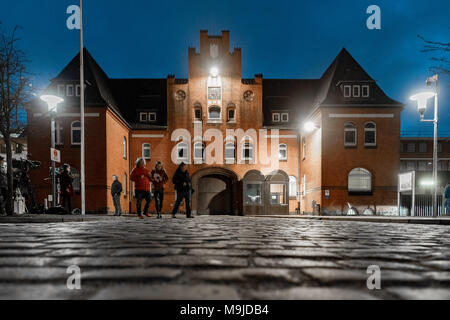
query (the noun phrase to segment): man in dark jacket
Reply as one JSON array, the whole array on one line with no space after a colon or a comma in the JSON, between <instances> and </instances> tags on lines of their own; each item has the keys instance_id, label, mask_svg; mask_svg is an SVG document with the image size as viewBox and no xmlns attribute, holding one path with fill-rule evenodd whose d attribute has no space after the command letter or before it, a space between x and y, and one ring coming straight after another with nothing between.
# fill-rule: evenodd
<instances>
[{"instance_id":1,"label":"man in dark jacket","mask_svg":"<svg viewBox=\"0 0 450 320\"><path fill-rule=\"evenodd\" d=\"M0 156L0 215L4 215L6 214L5 207L7 199L7 187L8 189L6 171L4 167L4 158Z\"/></svg>"},{"instance_id":2,"label":"man in dark jacket","mask_svg":"<svg viewBox=\"0 0 450 320\"><path fill-rule=\"evenodd\" d=\"M113 175L113 183L111 187L111 192L113 199L115 210L115 216L121 216L122 214L120 199L122 191L123 191L122 184L118 181L118 177L115 175Z\"/></svg>"},{"instance_id":3,"label":"man in dark jacket","mask_svg":"<svg viewBox=\"0 0 450 320\"><path fill-rule=\"evenodd\" d=\"M181 163L175 173L172 180L176 191L176 201L172 213L172 217L175 218L178 211L180 205L183 199L185 200L186 208L186 212L187 218L194 218L191 214L191 210L190 203L192 188L191 180L188 173L186 163Z\"/></svg>"}]
</instances>

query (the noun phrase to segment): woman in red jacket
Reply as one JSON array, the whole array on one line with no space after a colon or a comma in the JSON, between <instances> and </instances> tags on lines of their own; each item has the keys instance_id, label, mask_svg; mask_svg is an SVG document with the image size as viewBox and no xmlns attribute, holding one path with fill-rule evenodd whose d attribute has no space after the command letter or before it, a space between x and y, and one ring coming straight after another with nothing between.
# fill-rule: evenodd
<instances>
[{"instance_id":1,"label":"woman in red jacket","mask_svg":"<svg viewBox=\"0 0 450 320\"><path fill-rule=\"evenodd\" d=\"M137 211L139 219L143 219L141 212L141 208L142 200L145 199L146 201L144 212L144 216L150 217L148 211L152 198L151 199L150 186L151 178L149 170L145 167L146 161L142 158L138 158L136 162L136 166L133 170L130 177L131 181L135 182L135 194L137 201Z\"/></svg>"}]
</instances>

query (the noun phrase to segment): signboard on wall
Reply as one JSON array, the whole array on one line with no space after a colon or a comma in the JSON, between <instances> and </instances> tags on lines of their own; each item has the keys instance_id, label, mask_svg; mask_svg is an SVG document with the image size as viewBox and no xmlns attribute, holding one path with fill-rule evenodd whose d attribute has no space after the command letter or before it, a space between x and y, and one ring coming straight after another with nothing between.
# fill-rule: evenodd
<instances>
[{"instance_id":1,"label":"signboard on wall","mask_svg":"<svg viewBox=\"0 0 450 320\"><path fill-rule=\"evenodd\" d=\"M414 172L406 172L408 173L399 174L398 189L399 192L412 191L414 187L415 180L414 177Z\"/></svg>"}]
</instances>

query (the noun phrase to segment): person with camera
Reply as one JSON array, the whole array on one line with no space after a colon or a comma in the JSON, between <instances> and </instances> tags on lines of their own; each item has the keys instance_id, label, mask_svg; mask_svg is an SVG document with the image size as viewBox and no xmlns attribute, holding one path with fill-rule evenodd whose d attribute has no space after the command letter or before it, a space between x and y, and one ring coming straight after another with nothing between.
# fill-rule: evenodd
<instances>
[{"instance_id":1,"label":"person with camera","mask_svg":"<svg viewBox=\"0 0 450 320\"><path fill-rule=\"evenodd\" d=\"M8 193L7 175L6 172L4 165L4 159L1 155L0 158L0 215L5 215L6 213L5 209Z\"/></svg>"},{"instance_id":2,"label":"person with camera","mask_svg":"<svg viewBox=\"0 0 450 320\"><path fill-rule=\"evenodd\" d=\"M62 168L62 170L59 175L60 186L61 190L62 203L61 203L63 208L67 210L70 215L72 212L72 197L74 192L72 182L73 182L73 178L70 172L70 167L68 164L64 164Z\"/></svg>"}]
</instances>

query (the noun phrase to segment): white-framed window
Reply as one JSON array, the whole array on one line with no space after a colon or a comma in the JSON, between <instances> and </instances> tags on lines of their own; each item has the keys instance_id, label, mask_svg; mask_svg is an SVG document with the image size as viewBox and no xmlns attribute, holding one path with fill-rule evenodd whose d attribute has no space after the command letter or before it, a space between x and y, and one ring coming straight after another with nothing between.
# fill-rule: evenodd
<instances>
[{"instance_id":1,"label":"white-framed window","mask_svg":"<svg viewBox=\"0 0 450 320\"><path fill-rule=\"evenodd\" d=\"M220 120L221 118L221 108L218 106L210 106L208 112L208 116L210 120Z\"/></svg>"},{"instance_id":2,"label":"white-framed window","mask_svg":"<svg viewBox=\"0 0 450 320\"><path fill-rule=\"evenodd\" d=\"M222 98L222 88L220 87L208 87L208 100L221 100Z\"/></svg>"},{"instance_id":3,"label":"white-framed window","mask_svg":"<svg viewBox=\"0 0 450 320\"><path fill-rule=\"evenodd\" d=\"M242 160L247 161L252 161L253 159L253 144L249 142L245 142L243 145L242 152Z\"/></svg>"},{"instance_id":4,"label":"white-framed window","mask_svg":"<svg viewBox=\"0 0 450 320\"><path fill-rule=\"evenodd\" d=\"M66 89L65 85L57 85L57 93L59 97L64 97L66 94Z\"/></svg>"},{"instance_id":5,"label":"white-framed window","mask_svg":"<svg viewBox=\"0 0 450 320\"><path fill-rule=\"evenodd\" d=\"M75 121L71 123L71 144L74 145L81 145L81 122L79 121Z\"/></svg>"},{"instance_id":6,"label":"white-framed window","mask_svg":"<svg viewBox=\"0 0 450 320\"><path fill-rule=\"evenodd\" d=\"M74 85L70 84L66 86L66 91L67 89L66 94L68 96L74 96Z\"/></svg>"},{"instance_id":7,"label":"white-framed window","mask_svg":"<svg viewBox=\"0 0 450 320\"><path fill-rule=\"evenodd\" d=\"M344 126L344 145L348 147L353 147L357 145L357 134L356 125L352 122L346 122Z\"/></svg>"},{"instance_id":8,"label":"white-framed window","mask_svg":"<svg viewBox=\"0 0 450 320\"><path fill-rule=\"evenodd\" d=\"M154 112L150 112L148 115L148 121L151 122L155 122L157 119L157 114Z\"/></svg>"},{"instance_id":9,"label":"white-framed window","mask_svg":"<svg viewBox=\"0 0 450 320\"><path fill-rule=\"evenodd\" d=\"M289 122L289 113L281 113L281 122Z\"/></svg>"},{"instance_id":10,"label":"white-framed window","mask_svg":"<svg viewBox=\"0 0 450 320\"><path fill-rule=\"evenodd\" d=\"M353 97L360 97L360 89L361 91L360 85L353 85Z\"/></svg>"},{"instance_id":11,"label":"white-framed window","mask_svg":"<svg viewBox=\"0 0 450 320\"><path fill-rule=\"evenodd\" d=\"M128 178L127 173L124 173L123 180L123 188L124 198L128 197L127 196L127 192Z\"/></svg>"},{"instance_id":12,"label":"white-framed window","mask_svg":"<svg viewBox=\"0 0 450 320\"><path fill-rule=\"evenodd\" d=\"M200 142L196 142L194 145L194 159L195 163L204 163L205 161L205 146L204 144Z\"/></svg>"},{"instance_id":13,"label":"white-framed window","mask_svg":"<svg viewBox=\"0 0 450 320\"><path fill-rule=\"evenodd\" d=\"M364 135L365 146L376 146L376 124L373 122L368 122L365 124Z\"/></svg>"},{"instance_id":14,"label":"white-framed window","mask_svg":"<svg viewBox=\"0 0 450 320\"><path fill-rule=\"evenodd\" d=\"M140 122L147 122L148 120L148 113L146 112L140 112Z\"/></svg>"},{"instance_id":15,"label":"white-framed window","mask_svg":"<svg viewBox=\"0 0 450 320\"><path fill-rule=\"evenodd\" d=\"M279 160L286 161L288 159L288 155L287 146L286 144L280 144L279 147Z\"/></svg>"},{"instance_id":16,"label":"white-framed window","mask_svg":"<svg viewBox=\"0 0 450 320\"><path fill-rule=\"evenodd\" d=\"M370 89L369 85L362 85L362 97L367 98L370 96Z\"/></svg>"},{"instance_id":17,"label":"white-framed window","mask_svg":"<svg viewBox=\"0 0 450 320\"><path fill-rule=\"evenodd\" d=\"M278 113L274 112L273 114L272 112L272 122L276 123L279 122L280 122L280 113Z\"/></svg>"},{"instance_id":18,"label":"white-framed window","mask_svg":"<svg viewBox=\"0 0 450 320\"><path fill-rule=\"evenodd\" d=\"M344 85L344 97L347 98L351 97L351 85Z\"/></svg>"},{"instance_id":19,"label":"white-framed window","mask_svg":"<svg viewBox=\"0 0 450 320\"><path fill-rule=\"evenodd\" d=\"M289 176L289 197L291 198L295 198L297 195L297 180L295 176Z\"/></svg>"},{"instance_id":20,"label":"white-framed window","mask_svg":"<svg viewBox=\"0 0 450 320\"><path fill-rule=\"evenodd\" d=\"M236 158L236 147L234 142L229 142L225 144L225 157L226 163L234 163Z\"/></svg>"},{"instance_id":21,"label":"white-framed window","mask_svg":"<svg viewBox=\"0 0 450 320\"><path fill-rule=\"evenodd\" d=\"M144 143L142 146L142 157L147 160L151 159L151 147L150 143Z\"/></svg>"},{"instance_id":22,"label":"white-framed window","mask_svg":"<svg viewBox=\"0 0 450 320\"><path fill-rule=\"evenodd\" d=\"M370 193L372 190L372 175L367 169L361 168L355 168L349 173L348 178L348 192L352 193Z\"/></svg>"},{"instance_id":23,"label":"white-framed window","mask_svg":"<svg viewBox=\"0 0 450 320\"><path fill-rule=\"evenodd\" d=\"M127 141L126 137L123 137L123 158L126 159L127 159Z\"/></svg>"},{"instance_id":24,"label":"white-framed window","mask_svg":"<svg viewBox=\"0 0 450 320\"><path fill-rule=\"evenodd\" d=\"M63 145L64 145L64 137L63 126L58 122L56 122L55 127L55 144L60 146Z\"/></svg>"},{"instance_id":25,"label":"white-framed window","mask_svg":"<svg viewBox=\"0 0 450 320\"><path fill-rule=\"evenodd\" d=\"M419 152L422 153L426 153L427 151L427 143L425 142L421 143L419 143Z\"/></svg>"},{"instance_id":26,"label":"white-framed window","mask_svg":"<svg viewBox=\"0 0 450 320\"><path fill-rule=\"evenodd\" d=\"M187 143L183 142L182 142L177 145L177 153L178 161L187 161L188 159L189 152L189 147Z\"/></svg>"},{"instance_id":27,"label":"white-framed window","mask_svg":"<svg viewBox=\"0 0 450 320\"><path fill-rule=\"evenodd\" d=\"M76 85L75 88L75 93L77 97L80 97L81 95L81 87L80 85Z\"/></svg>"}]
</instances>

